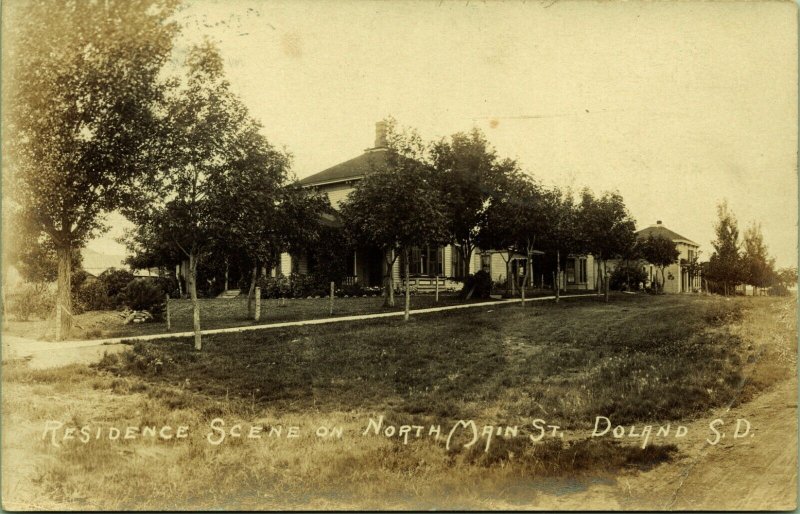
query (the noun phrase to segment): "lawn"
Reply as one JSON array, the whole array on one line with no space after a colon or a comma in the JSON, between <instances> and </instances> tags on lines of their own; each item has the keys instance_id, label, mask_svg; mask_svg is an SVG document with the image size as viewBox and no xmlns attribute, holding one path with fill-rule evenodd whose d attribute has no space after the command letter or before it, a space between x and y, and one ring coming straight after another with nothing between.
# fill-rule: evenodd
<instances>
[{"instance_id":1,"label":"lawn","mask_svg":"<svg viewBox=\"0 0 800 514\"><path fill-rule=\"evenodd\" d=\"M676 448L668 443L651 443L647 448L584 436L597 414L610 417L617 424L669 422L697 418L713 408L741 403L793 373L793 346L758 344L762 335L775 333L777 319L794 321L794 304L781 299L619 295L607 304L592 298L525 306L512 305L417 316L407 323L395 319L207 336L202 354L194 351L189 340L135 344L131 352L107 357L97 365L34 372L21 364L4 366L4 419L12 441L32 441L26 457L36 465L31 495L46 505L84 509L169 508L486 508L496 504L530 506L548 480L578 481L609 480L676 458ZM483 425L519 426L527 434L535 417L566 428L568 437L532 444L525 438L495 439L488 453L482 445L449 448L432 438L364 437L368 421L382 416L386 425L452 426L459 418ZM70 426L185 425L199 428L184 441L99 441L86 444L67 442L59 449L42 440L41 428L46 420L60 420ZM300 427L298 438L275 437L256 441L230 437L217 447L204 439L213 418L225 419L226 426ZM315 427L343 428L342 440L315 436Z\"/></svg>"},{"instance_id":2,"label":"lawn","mask_svg":"<svg viewBox=\"0 0 800 514\"><path fill-rule=\"evenodd\" d=\"M224 298L199 299L202 329L213 329L331 317L329 298L273 299L262 300L260 321L256 322L248 316L246 296L228 299ZM71 339L90 339L112 337L142 335L167 332L165 321L136 324L124 324L121 315L112 311L93 311L76 316ZM395 307L387 308L383 306L384 301L381 296L335 298L333 316L341 316L387 312L404 310L404 297L398 294ZM54 320L9 321L8 334L37 339L52 339L54 335ZM177 332L192 331L192 305L189 299L172 299L170 303L171 330ZM470 303L478 303L485 300L472 299L464 302L454 293L441 293L437 303L434 294L416 294L411 296L411 308L416 309ZM550 292L540 292L536 296L550 295Z\"/></svg>"}]
</instances>

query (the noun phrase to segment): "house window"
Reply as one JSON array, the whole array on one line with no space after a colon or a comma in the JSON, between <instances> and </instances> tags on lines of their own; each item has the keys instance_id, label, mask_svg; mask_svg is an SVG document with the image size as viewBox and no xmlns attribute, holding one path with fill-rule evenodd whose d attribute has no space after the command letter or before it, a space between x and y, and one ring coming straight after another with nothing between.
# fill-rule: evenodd
<instances>
[{"instance_id":1,"label":"house window","mask_svg":"<svg viewBox=\"0 0 800 514\"><path fill-rule=\"evenodd\" d=\"M566 260L566 268L565 272L568 285L569 284L575 284L576 278L576 269L575 265L576 259L571 258Z\"/></svg>"},{"instance_id":2,"label":"house window","mask_svg":"<svg viewBox=\"0 0 800 514\"><path fill-rule=\"evenodd\" d=\"M443 248L429 247L419 248L415 247L410 250L409 255L409 272L410 276L428 276L441 275L443 270L442 268L443 262ZM405 270L405 265L404 260L401 255L401 269Z\"/></svg>"},{"instance_id":3,"label":"house window","mask_svg":"<svg viewBox=\"0 0 800 514\"><path fill-rule=\"evenodd\" d=\"M481 255L481 270L486 272L490 274L491 276L491 254L487 253L485 253Z\"/></svg>"}]
</instances>

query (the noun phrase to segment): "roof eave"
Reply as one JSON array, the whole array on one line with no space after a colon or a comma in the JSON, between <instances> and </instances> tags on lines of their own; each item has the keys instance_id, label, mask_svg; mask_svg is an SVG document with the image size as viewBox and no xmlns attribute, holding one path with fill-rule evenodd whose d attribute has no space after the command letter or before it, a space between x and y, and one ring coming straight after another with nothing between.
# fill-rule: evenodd
<instances>
[{"instance_id":1,"label":"roof eave","mask_svg":"<svg viewBox=\"0 0 800 514\"><path fill-rule=\"evenodd\" d=\"M305 183L301 179L300 183L302 187L314 187L341 183L354 181L363 179L365 175L362 174L354 176L329 180L309 182Z\"/></svg>"}]
</instances>

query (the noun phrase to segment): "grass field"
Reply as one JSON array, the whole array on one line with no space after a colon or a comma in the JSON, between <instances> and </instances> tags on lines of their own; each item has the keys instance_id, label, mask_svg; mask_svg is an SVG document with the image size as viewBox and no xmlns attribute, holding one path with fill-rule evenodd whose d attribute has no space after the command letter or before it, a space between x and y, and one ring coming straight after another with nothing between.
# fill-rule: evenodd
<instances>
[{"instance_id":1,"label":"grass field","mask_svg":"<svg viewBox=\"0 0 800 514\"><path fill-rule=\"evenodd\" d=\"M675 446L655 442L646 447L583 436L597 415L609 416L615 424L668 422L696 418L716 407L741 403L794 373L794 347L765 343L779 316L794 318L794 304L782 299L619 295L609 305L592 298L525 306L509 306L418 316L409 322L386 320L205 337L203 353L193 351L189 341L137 343L130 352L107 357L99 364L33 372L21 364L5 364L3 402L6 445L30 462L34 483L16 494L66 509L187 508L475 508L492 506L493 498L506 504L531 505L541 488L554 480L569 487L641 471L677 456ZM386 425L452 426L458 419L475 420L477 425L519 425L526 435L535 417L566 428L566 439L545 439L534 445L526 438L495 438L488 452L482 444L446 449L442 439L362 436L369 419L383 416ZM41 433L47 419L78 427L186 425L195 428L185 441L99 440L85 444L69 441L57 449ZM282 427L284 436L253 440L229 437L218 446L204 439L214 417L230 425ZM342 439L315 436L316 427L342 427ZM299 426L298 438L285 438L287 426Z\"/></svg>"}]
</instances>

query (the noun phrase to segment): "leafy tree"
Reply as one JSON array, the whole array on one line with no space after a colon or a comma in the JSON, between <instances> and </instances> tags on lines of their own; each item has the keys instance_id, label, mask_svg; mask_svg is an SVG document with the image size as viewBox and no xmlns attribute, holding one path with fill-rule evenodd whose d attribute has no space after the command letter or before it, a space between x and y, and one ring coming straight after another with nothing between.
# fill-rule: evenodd
<instances>
[{"instance_id":1,"label":"leafy tree","mask_svg":"<svg viewBox=\"0 0 800 514\"><path fill-rule=\"evenodd\" d=\"M795 267L780 268L776 273L776 277L779 282L783 285L787 287L791 287L797 285L798 277L797 268Z\"/></svg>"},{"instance_id":2,"label":"leafy tree","mask_svg":"<svg viewBox=\"0 0 800 514\"><path fill-rule=\"evenodd\" d=\"M661 282L658 286L660 291L663 292L665 283L665 268L677 262L680 253L675 242L667 238L650 234L647 239L640 242L639 247L641 255L646 261L655 266L661 271Z\"/></svg>"},{"instance_id":3,"label":"leafy tree","mask_svg":"<svg viewBox=\"0 0 800 514\"><path fill-rule=\"evenodd\" d=\"M325 194L305 188L295 181L283 188L280 208L282 243L281 251L295 254L313 250L319 242L323 234L323 227L333 219L333 209L328 198Z\"/></svg>"},{"instance_id":4,"label":"leafy tree","mask_svg":"<svg viewBox=\"0 0 800 514\"><path fill-rule=\"evenodd\" d=\"M501 216L505 219L498 226L501 237L506 239L505 243L510 254L520 254L526 257L527 269L520 284L521 294L524 299L527 282L532 279L532 262L534 251L545 244L545 238L550 230L547 199L548 193L542 186L528 175L518 171L508 173L504 186L506 201L498 202L496 206L501 207L500 212L492 213L496 216ZM491 206L486 210L492 210ZM510 261L506 261L507 267Z\"/></svg>"},{"instance_id":5,"label":"leafy tree","mask_svg":"<svg viewBox=\"0 0 800 514\"><path fill-rule=\"evenodd\" d=\"M243 104L231 93L229 84L224 77L222 58L214 45L206 41L190 49L186 60L187 76L183 84L173 89L165 104L164 122L168 124L164 143L169 149L169 157L159 161L158 176L143 189L149 197L144 207L130 208L123 212L139 226L148 226L147 230L160 248L168 242L188 260L188 290L193 306L194 349L201 350L200 316L197 298L198 265L215 245L225 241L229 230L225 213L235 207L221 203L219 193L225 191L226 175L241 158L243 133L251 129L252 123Z\"/></svg>"},{"instance_id":6,"label":"leafy tree","mask_svg":"<svg viewBox=\"0 0 800 514\"><path fill-rule=\"evenodd\" d=\"M561 262L563 257L567 257L569 254L579 250L578 237L576 230L577 209L570 193L555 188L544 193L543 200L543 211L546 218L544 225L545 229L541 249L555 257L556 267L556 302L560 300L561 280Z\"/></svg>"},{"instance_id":7,"label":"leafy tree","mask_svg":"<svg viewBox=\"0 0 800 514\"><path fill-rule=\"evenodd\" d=\"M716 239L712 243L714 251L709 260L706 272L707 278L721 285L720 290L726 295L733 291L736 285L742 283L745 273L743 262L739 249L739 236L738 223L735 217L728 207L727 201L723 201L718 206L718 220L715 227Z\"/></svg>"},{"instance_id":8,"label":"leafy tree","mask_svg":"<svg viewBox=\"0 0 800 514\"><path fill-rule=\"evenodd\" d=\"M635 222L629 214L622 197L618 192L606 192L601 196L597 197L588 190L584 190L581 195L581 202L576 216L579 236L579 244L586 253L591 253L598 263L598 269L602 271L601 278L601 286L605 293L605 301L609 299L609 289L607 263L609 259L620 258L631 252L636 241L635 230Z\"/></svg>"},{"instance_id":9,"label":"leafy tree","mask_svg":"<svg viewBox=\"0 0 800 514\"><path fill-rule=\"evenodd\" d=\"M58 279L58 258L55 246L50 238L35 229L16 222L21 220L16 216L12 216L11 225L16 228L7 233L7 245L4 266L13 265L25 281L29 282L40 288ZM74 247L71 251L70 268L76 270L82 266L82 255L80 249Z\"/></svg>"},{"instance_id":10,"label":"leafy tree","mask_svg":"<svg viewBox=\"0 0 800 514\"><path fill-rule=\"evenodd\" d=\"M10 196L18 205L25 224L35 228L34 237L42 233L54 249L58 260L58 303L61 322L57 330L58 337L67 337L71 326L71 282L73 250L79 249L95 234L104 230L102 214L132 203L137 196L131 185L152 169L152 156L159 141L155 105L164 91L158 76L170 53L176 25L169 21L176 4L174 0L108 0L103 2L30 0L8 4L4 9L3 92L6 170L11 176Z\"/></svg>"},{"instance_id":11,"label":"leafy tree","mask_svg":"<svg viewBox=\"0 0 800 514\"><path fill-rule=\"evenodd\" d=\"M542 186L529 177L525 175L520 182L519 189L516 193L517 203L516 209L515 240L515 246L516 252L526 256L527 269L520 287L522 296L524 298L526 288L532 279L532 263L534 251L544 244L544 239L549 229L547 211L549 207L546 203L546 193Z\"/></svg>"},{"instance_id":12,"label":"leafy tree","mask_svg":"<svg viewBox=\"0 0 800 514\"><path fill-rule=\"evenodd\" d=\"M389 149L386 169L375 170L358 183L341 207L341 213L351 238L358 243L379 248L385 255L385 304L394 306L392 268L399 255L403 254L405 266L404 275L408 281L410 252L413 247L442 244L447 240L446 217L439 194L432 182L432 169L421 160L422 148L421 139L413 132L398 133L393 122L389 119L387 135ZM409 288L406 286L405 319L408 319L410 304Z\"/></svg>"},{"instance_id":13,"label":"leafy tree","mask_svg":"<svg viewBox=\"0 0 800 514\"><path fill-rule=\"evenodd\" d=\"M146 223L142 223L126 230L120 241L126 248L128 255L124 262L132 269L147 269L156 267L165 270L167 275L173 275L177 284L179 296L184 297L184 287L183 278L178 271L178 267L184 259L184 255L169 236L160 230L158 226Z\"/></svg>"},{"instance_id":14,"label":"leafy tree","mask_svg":"<svg viewBox=\"0 0 800 514\"><path fill-rule=\"evenodd\" d=\"M524 177L515 161L508 159L503 161L504 171L500 177L486 207L483 212L479 221L479 228L476 238L477 245L483 249L499 250L506 266L507 288L514 295L515 284L512 278L510 259L518 247L519 221L521 199L519 193L524 187Z\"/></svg>"},{"instance_id":15,"label":"leafy tree","mask_svg":"<svg viewBox=\"0 0 800 514\"><path fill-rule=\"evenodd\" d=\"M236 153L215 195L217 206L214 210L228 229L219 237L228 238L228 247L241 249L247 257L250 264L250 275L248 297L248 313L252 313L255 285L259 267L270 269L278 263L279 256L289 245L303 240L307 233L297 233L304 231L314 232L318 223L317 212L306 200L310 193L297 186L288 186L291 156L272 147L260 131L262 126L251 121L239 134L235 147Z\"/></svg>"},{"instance_id":16,"label":"leafy tree","mask_svg":"<svg viewBox=\"0 0 800 514\"><path fill-rule=\"evenodd\" d=\"M690 279L690 282L694 283L693 282L695 278L702 277L707 266L707 262L703 263L699 262L699 255L702 251L698 251L692 258L686 261L682 260L682 263L686 270ZM702 289L702 283L701 285L701 291Z\"/></svg>"},{"instance_id":17,"label":"leafy tree","mask_svg":"<svg viewBox=\"0 0 800 514\"><path fill-rule=\"evenodd\" d=\"M754 287L754 295L756 288L765 288L773 284L776 278L776 273L774 267L774 260L769 257L767 248L765 244L760 224L754 223L744 231L742 262L745 282Z\"/></svg>"},{"instance_id":18,"label":"leafy tree","mask_svg":"<svg viewBox=\"0 0 800 514\"><path fill-rule=\"evenodd\" d=\"M435 171L436 185L440 191L447 222L447 228L455 250L461 254L461 261L467 267L475 248L482 216L504 170L495 153L480 130L474 129L468 133L458 133L434 143L431 147L432 164ZM460 275L466 275L466 269L456 271Z\"/></svg>"}]
</instances>

